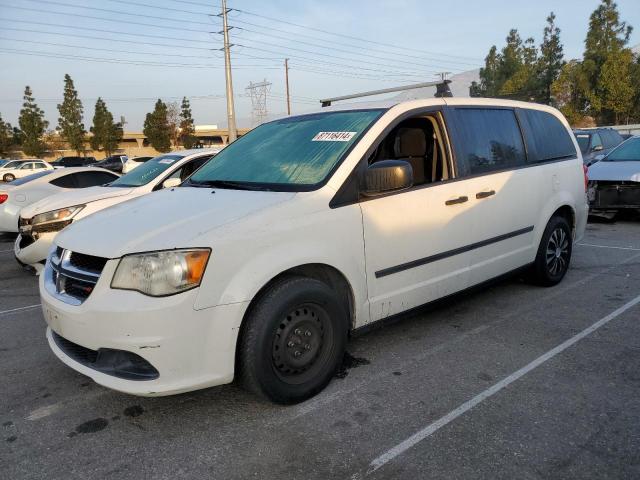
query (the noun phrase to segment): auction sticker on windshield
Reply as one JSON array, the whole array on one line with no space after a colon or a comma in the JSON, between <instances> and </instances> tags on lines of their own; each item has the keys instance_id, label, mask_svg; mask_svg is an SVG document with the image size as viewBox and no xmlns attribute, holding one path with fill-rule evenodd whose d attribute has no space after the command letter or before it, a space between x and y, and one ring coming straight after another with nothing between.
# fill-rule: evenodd
<instances>
[{"instance_id":1,"label":"auction sticker on windshield","mask_svg":"<svg viewBox=\"0 0 640 480\"><path fill-rule=\"evenodd\" d=\"M347 142L351 140L355 136L357 132L319 132L313 137L312 141L330 141Z\"/></svg>"}]
</instances>

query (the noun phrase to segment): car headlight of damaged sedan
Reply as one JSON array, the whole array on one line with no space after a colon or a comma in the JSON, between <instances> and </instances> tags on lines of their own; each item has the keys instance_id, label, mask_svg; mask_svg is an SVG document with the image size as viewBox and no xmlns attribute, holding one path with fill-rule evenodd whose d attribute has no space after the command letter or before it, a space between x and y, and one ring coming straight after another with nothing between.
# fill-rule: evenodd
<instances>
[{"instance_id":1,"label":"car headlight of damaged sedan","mask_svg":"<svg viewBox=\"0 0 640 480\"><path fill-rule=\"evenodd\" d=\"M72 220L86 205L75 205L77 206L67 207L60 209L51 211L36 215L31 219L30 226L33 233L56 232L61 230L72 222Z\"/></svg>"},{"instance_id":2,"label":"car headlight of damaged sedan","mask_svg":"<svg viewBox=\"0 0 640 480\"><path fill-rule=\"evenodd\" d=\"M173 295L199 286L203 276L210 254L210 249L186 249L182 250L161 251L127 255L120 260L110 286L115 289L134 290L146 295L156 297Z\"/></svg>"}]
</instances>

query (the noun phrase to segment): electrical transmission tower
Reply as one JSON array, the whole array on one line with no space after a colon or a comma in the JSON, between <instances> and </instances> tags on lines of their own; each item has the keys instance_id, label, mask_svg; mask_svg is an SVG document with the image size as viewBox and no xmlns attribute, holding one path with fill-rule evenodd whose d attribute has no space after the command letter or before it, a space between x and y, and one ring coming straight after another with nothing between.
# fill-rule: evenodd
<instances>
[{"instance_id":1,"label":"electrical transmission tower","mask_svg":"<svg viewBox=\"0 0 640 480\"><path fill-rule=\"evenodd\" d=\"M267 102L267 95L269 92L272 84L265 79L261 82L256 83L252 82L246 88L247 94L250 96L252 105L252 124L255 125L262 123L266 119L268 114L266 100Z\"/></svg>"}]
</instances>

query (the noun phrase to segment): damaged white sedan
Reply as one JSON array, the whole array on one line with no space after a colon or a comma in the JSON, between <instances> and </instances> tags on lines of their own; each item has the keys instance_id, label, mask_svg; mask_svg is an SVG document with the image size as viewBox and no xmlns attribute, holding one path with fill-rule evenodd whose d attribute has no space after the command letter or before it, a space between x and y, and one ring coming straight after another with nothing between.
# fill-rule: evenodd
<instances>
[{"instance_id":1,"label":"damaged white sedan","mask_svg":"<svg viewBox=\"0 0 640 480\"><path fill-rule=\"evenodd\" d=\"M640 211L640 136L636 136L629 139L620 145L600 161L589 167L588 175L589 179L588 196L591 214L606 217L611 219L621 210L635 209Z\"/></svg>"}]
</instances>

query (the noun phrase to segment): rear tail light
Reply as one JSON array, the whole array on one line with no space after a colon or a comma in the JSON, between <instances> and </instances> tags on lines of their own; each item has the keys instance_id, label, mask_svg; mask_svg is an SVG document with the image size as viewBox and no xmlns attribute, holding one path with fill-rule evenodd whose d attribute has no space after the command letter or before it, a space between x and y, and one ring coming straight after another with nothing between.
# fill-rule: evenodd
<instances>
[{"instance_id":1,"label":"rear tail light","mask_svg":"<svg viewBox=\"0 0 640 480\"><path fill-rule=\"evenodd\" d=\"M585 192L586 190L587 192L589 179L588 174L588 167L585 165L583 165L584 180Z\"/></svg>"},{"instance_id":2,"label":"rear tail light","mask_svg":"<svg viewBox=\"0 0 640 480\"><path fill-rule=\"evenodd\" d=\"M0 194L0 204L3 204L8 198L8 194Z\"/></svg>"}]
</instances>

